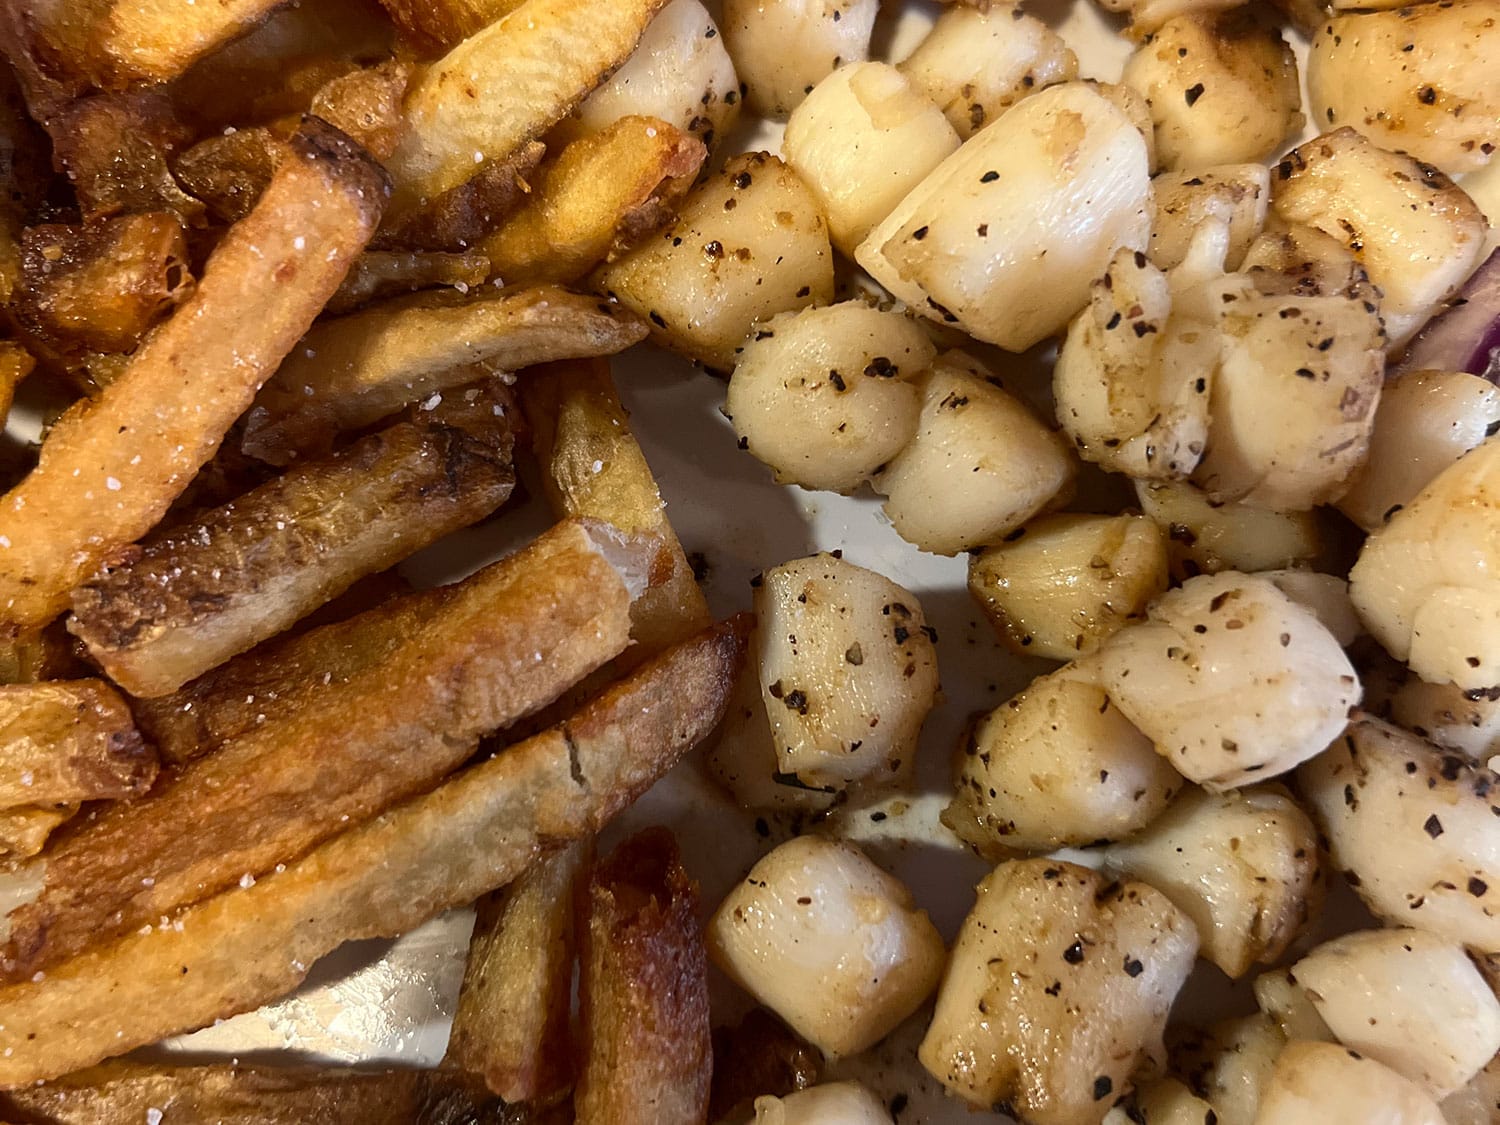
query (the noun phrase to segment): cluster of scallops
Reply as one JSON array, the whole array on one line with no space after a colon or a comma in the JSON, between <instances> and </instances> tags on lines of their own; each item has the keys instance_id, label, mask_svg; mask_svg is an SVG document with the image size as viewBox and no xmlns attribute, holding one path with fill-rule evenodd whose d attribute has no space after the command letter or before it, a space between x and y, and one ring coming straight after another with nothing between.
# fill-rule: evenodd
<instances>
[{"instance_id":1,"label":"cluster of scallops","mask_svg":"<svg viewBox=\"0 0 1500 1125\"><path fill-rule=\"evenodd\" d=\"M1500 1121L1500 778L1487 764L1500 747L1500 276L1481 202L1500 212L1500 2L1333 1L1105 0L1134 46L1118 84L1081 78L1077 56L1044 21L1010 5L951 6L899 64L869 58L877 0L724 0L723 41L704 13L682 70L703 72L705 106L739 98L786 124L782 153L738 156L690 193L674 226L602 269L606 291L650 320L657 341L729 377L725 409L742 447L790 485L847 493L873 488L897 533L929 553L970 553L969 588L1010 648L1060 665L969 728L944 824L995 866L950 951L901 884L848 842L804 834L771 851L721 905L710 926L710 952L731 977L829 1056L865 1051L937 995L919 1060L954 1096L1037 1125ZM939 695L934 636L910 591L827 553L768 570L757 584L758 664L738 703L748 731L711 751L709 767L746 807L818 814L856 793L909 783L921 723ZM1167 1015L1198 957L1253 985L1259 1010L1164 1048ZM855 1087L813 1089L760 1108L768 1121L889 1121L886 1108ZM1326 938L1322 901L1346 884L1369 911L1365 929ZM1284 24L1308 38L1308 106ZM1090 867L1048 856L1063 848L1089 848ZM1286 151L1309 119L1321 134Z\"/></svg>"}]
</instances>

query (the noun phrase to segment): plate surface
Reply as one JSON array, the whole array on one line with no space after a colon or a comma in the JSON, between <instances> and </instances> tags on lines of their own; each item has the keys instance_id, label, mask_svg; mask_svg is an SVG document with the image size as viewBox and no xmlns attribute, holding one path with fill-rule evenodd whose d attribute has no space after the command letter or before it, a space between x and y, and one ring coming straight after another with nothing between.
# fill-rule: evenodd
<instances>
[{"instance_id":1,"label":"plate surface","mask_svg":"<svg viewBox=\"0 0 1500 1125\"><path fill-rule=\"evenodd\" d=\"M725 384L662 352L640 347L614 363L615 376L684 547L705 556L709 605L719 616L749 607L751 577L768 566L821 550L841 549L850 561L877 571L912 590L938 632L943 701L924 729L916 793L842 809L834 826L904 880L949 940L973 902L973 885L987 869L936 823L951 790L950 758L968 715L995 706L1051 664L1020 660L1003 652L966 592L966 558L947 559L921 553L894 534L871 494L848 497L775 486L765 468L741 451L720 414ZM429 1065L442 1058L472 917L468 910L452 912L395 941L346 945L320 962L302 988L284 1000L152 1049L179 1057L288 1058ZM789 834L771 818L760 824L727 801L691 760L682 764L612 827L611 838L648 823L667 823L677 832L689 867L711 908L759 855ZM915 1061L915 1050L928 1016L924 1010L867 1055L834 1068L834 1076L859 1076L888 1101L905 1094L899 1125L949 1125L982 1120L943 1094ZM549 519L535 503L492 524L456 535L407 564L408 575L421 584L452 580L541 531ZM1129 48L1090 0L1044 0L1026 7L1060 31L1080 57L1084 77L1115 80ZM937 8L908 7L899 20L877 24L875 55L898 61L914 46ZM1041 401L1046 396L1046 355L1007 357L988 352L1011 386ZM1209 969L1196 974L1183 1003L1197 1010L1222 1001L1225 982ZM716 1013L721 1018L748 1003L726 981L714 979ZM776 149L779 130L763 127L729 144Z\"/></svg>"}]
</instances>

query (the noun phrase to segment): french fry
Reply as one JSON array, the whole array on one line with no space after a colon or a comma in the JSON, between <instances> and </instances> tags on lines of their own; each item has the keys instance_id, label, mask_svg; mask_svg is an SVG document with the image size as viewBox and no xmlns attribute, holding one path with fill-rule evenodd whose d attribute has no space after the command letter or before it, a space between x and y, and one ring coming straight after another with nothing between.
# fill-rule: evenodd
<instances>
[{"instance_id":1,"label":"french fry","mask_svg":"<svg viewBox=\"0 0 1500 1125\"><path fill-rule=\"evenodd\" d=\"M12 68L0 59L0 180L8 189L0 194L0 303L8 304L21 280L19 242L22 228L35 207L45 196L52 172L47 140L44 133L28 115L23 97ZM3 20L3 5L0 5L0 20Z\"/></svg>"},{"instance_id":2,"label":"french fry","mask_svg":"<svg viewBox=\"0 0 1500 1125\"><path fill-rule=\"evenodd\" d=\"M124 1122L209 1122L266 1125L297 1125L314 1121L324 1125L459 1125L479 1121L505 1125L522 1125L532 1120L524 1110L509 1111L474 1078L457 1072L430 1070L369 1070L316 1066L245 1066L229 1063L189 1066L107 1063L46 1084L0 1096L0 1115L61 1125L119 1125Z\"/></svg>"},{"instance_id":3,"label":"french fry","mask_svg":"<svg viewBox=\"0 0 1500 1125\"><path fill-rule=\"evenodd\" d=\"M319 0L315 3L284 4L251 31L205 56L162 90L198 137L220 132L225 128L264 124L286 116L319 111L311 107L318 91L373 61L390 57L394 43L394 30L374 0Z\"/></svg>"},{"instance_id":4,"label":"french fry","mask_svg":"<svg viewBox=\"0 0 1500 1125\"><path fill-rule=\"evenodd\" d=\"M165 82L184 72L195 60L242 33L276 7L276 0L217 0L213 3L185 5L168 0L42 0L24 5L24 20L31 37L28 47L31 54L45 60L43 70L56 71L71 81L117 91L133 85Z\"/></svg>"},{"instance_id":5,"label":"french fry","mask_svg":"<svg viewBox=\"0 0 1500 1125\"><path fill-rule=\"evenodd\" d=\"M171 695L134 701L136 720L166 763L178 764L209 753L266 722L267 713L296 711L329 686L342 685L386 659L404 639L434 612L446 596L439 590L411 594L342 621L326 624L304 633L274 639L214 669Z\"/></svg>"},{"instance_id":6,"label":"french fry","mask_svg":"<svg viewBox=\"0 0 1500 1125\"><path fill-rule=\"evenodd\" d=\"M581 923L580 984L581 1070L573 1098L577 1125L695 1125L706 1120L712 1066L707 966L696 886L681 865L676 843L668 829L649 828L624 843L595 870L589 886L587 918Z\"/></svg>"},{"instance_id":7,"label":"french fry","mask_svg":"<svg viewBox=\"0 0 1500 1125\"><path fill-rule=\"evenodd\" d=\"M16 1088L80 1068L181 1030L258 1006L298 985L316 959L345 941L403 933L444 909L465 902L516 877L545 847L596 832L659 778L717 723L744 652L746 621L738 618L685 642L615 686L563 724L473 767L438 788L327 842L280 872L202 902L149 933L131 933L32 979L0 989L0 1088Z\"/></svg>"},{"instance_id":8,"label":"french fry","mask_svg":"<svg viewBox=\"0 0 1500 1125\"><path fill-rule=\"evenodd\" d=\"M35 368L35 360L25 348L14 341L0 340L0 430L3 428L13 402L16 389L22 381Z\"/></svg>"},{"instance_id":9,"label":"french fry","mask_svg":"<svg viewBox=\"0 0 1500 1125\"><path fill-rule=\"evenodd\" d=\"M433 250L460 252L469 250L526 200L532 190L530 180L546 154L546 146L537 140L522 145L504 159L484 165L473 177L460 186L444 194L425 209L390 216L373 244L378 248Z\"/></svg>"},{"instance_id":10,"label":"french fry","mask_svg":"<svg viewBox=\"0 0 1500 1125\"><path fill-rule=\"evenodd\" d=\"M404 121L402 102L411 77L411 66L400 60L390 60L376 66L357 69L329 81L313 96L310 112L345 132L381 160L388 158L399 139Z\"/></svg>"},{"instance_id":11,"label":"french fry","mask_svg":"<svg viewBox=\"0 0 1500 1125\"><path fill-rule=\"evenodd\" d=\"M42 850L51 833L58 827L72 818L79 811L76 805L57 806L20 806L0 811L0 861L11 864L33 857Z\"/></svg>"},{"instance_id":12,"label":"french fry","mask_svg":"<svg viewBox=\"0 0 1500 1125\"><path fill-rule=\"evenodd\" d=\"M69 412L50 430L35 471L0 500L0 614L11 631L40 627L65 607L69 591L115 550L140 538L158 521L249 403L259 386L310 325L372 233L380 212L385 187L380 169L339 134L311 118L289 143L287 156L252 214L228 233L212 256L193 296L134 355L126 371L98 396Z\"/></svg>"},{"instance_id":13,"label":"french fry","mask_svg":"<svg viewBox=\"0 0 1500 1125\"><path fill-rule=\"evenodd\" d=\"M484 254L404 251L368 251L359 257L338 291L326 306L325 313L337 315L346 314L374 301L434 287L473 287L483 284L490 272L490 261Z\"/></svg>"},{"instance_id":14,"label":"french fry","mask_svg":"<svg viewBox=\"0 0 1500 1125\"><path fill-rule=\"evenodd\" d=\"M489 515L509 497L514 481L511 458L513 437L504 387L485 387L452 395L446 403L368 436L323 460L306 462L227 505L163 533L111 561L73 592L70 631L84 641L94 661L121 687L138 697L160 697L290 626L366 575L382 571L445 535Z\"/></svg>"},{"instance_id":15,"label":"french fry","mask_svg":"<svg viewBox=\"0 0 1500 1125\"><path fill-rule=\"evenodd\" d=\"M632 635L638 646L626 654L654 652L700 630L709 620L707 604L666 515L664 503L614 387L606 360L587 360L542 366L528 371L516 387L529 424L547 498L558 517L577 516L604 520L627 532L656 534L664 541L672 569L664 582L645 593L632 607Z\"/></svg>"},{"instance_id":16,"label":"french fry","mask_svg":"<svg viewBox=\"0 0 1500 1125\"><path fill-rule=\"evenodd\" d=\"M522 551L423 601L426 615L380 662L336 687L331 685L295 710L273 714L244 736L172 773L145 799L114 805L48 853L37 897L9 913L9 937L0 949L0 974L11 980L49 967L101 940L130 931L246 878L253 879L343 829L429 787L473 755L480 737L542 706L628 644L629 604L644 585L654 560L655 544L623 539L611 528L571 521L555 527Z\"/></svg>"},{"instance_id":17,"label":"french fry","mask_svg":"<svg viewBox=\"0 0 1500 1125\"><path fill-rule=\"evenodd\" d=\"M479 247L490 258L492 272L508 285L574 281L619 250L666 224L672 218L674 204L692 185L708 153L699 139L655 118L631 116L619 119L604 130L572 142L541 170L537 189L524 206L504 221Z\"/></svg>"},{"instance_id":18,"label":"french fry","mask_svg":"<svg viewBox=\"0 0 1500 1125\"><path fill-rule=\"evenodd\" d=\"M381 0L393 21L416 44L435 53L448 49L519 7L523 0Z\"/></svg>"},{"instance_id":19,"label":"french fry","mask_svg":"<svg viewBox=\"0 0 1500 1125\"><path fill-rule=\"evenodd\" d=\"M483 1077L492 1091L508 1102L551 1102L570 1088L573 1078L570 1024L575 956L574 883L592 859L591 841L580 841L543 855L510 886L480 900L444 1063Z\"/></svg>"},{"instance_id":20,"label":"french fry","mask_svg":"<svg viewBox=\"0 0 1500 1125\"><path fill-rule=\"evenodd\" d=\"M177 180L218 219L236 223L248 215L274 174L276 159L275 138L270 126L258 126L211 135L197 142L172 160L172 170Z\"/></svg>"},{"instance_id":21,"label":"french fry","mask_svg":"<svg viewBox=\"0 0 1500 1125\"><path fill-rule=\"evenodd\" d=\"M46 224L25 230L21 242L23 285L10 308L25 328L61 350L132 351L147 331L192 292L192 280L184 231L176 214L160 211L125 215L85 225Z\"/></svg>"},{"instance_id":22,"label":"french fry","mask_svg":"<svg viewBox=\"0 0 1500 1125\"><path fill-rule=\"evenodd\" d=\"M143 743L124 698L101 679L0 686L0 808L76 803L83 801L135 797L148 791L157 774L157 754Z\"/></svg>"},{"instance_id":23,"label":"french fry","mask_svg":"<svg viewBox=\"0 0 1500 1125\"><path fill-rule=\"evenodd\" d=\"M67 174L77 193L83 216L87 221L137 211L172 210L190 224L202 223L203 205L183 191L168 168L173 154L190 139L191 132L178 117L173 102L158 90L139 90L118 94L97 94L74 101L57 111L48 122L55 160Z\"/></svg>"},{"instance_id":24,"label":"french fry","mask_svg":"<svg viewBox=\"0 0 1500 1125\"><path fill-rule=\"evenodd\" d=\"M663 0L619 0L605 5L583 0L526 0L506 16L476 32L435 63L414 86L406 98L407 130L388 163L394 181L393 212L400 213L424 207L469 179L486 162L504 160L567 113L629 57Z\"/></svg>"},{"instance_id":25,"label":"french fry","mask_svg":"<svg viewBox=\"0 0 1500 1125\"><path fill-rule=\"evenodd\" d=\"M409 404L475 379L474 363L508 371L556 359L613 354L645 338L645 328L637 318L613 305L548 286L514 292L490 292L468 297L448 292L424 293L374 306L315 326L261 391L249 415L242 448L251 455L274 464L327 451L338 433L366 426Z\"/></svg>"}]
</instances>

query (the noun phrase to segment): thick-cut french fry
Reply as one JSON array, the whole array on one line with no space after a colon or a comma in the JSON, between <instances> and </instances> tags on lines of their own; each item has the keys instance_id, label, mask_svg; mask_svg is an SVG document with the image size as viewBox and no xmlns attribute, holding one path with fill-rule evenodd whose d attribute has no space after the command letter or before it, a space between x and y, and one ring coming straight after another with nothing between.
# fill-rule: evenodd
<instances>
[{"instance_id":1,"label":"thick-cut french fry","mask_svg":"<svg viewBox=\"0 0 1500 1125\"><path fill-rule=\"evenodd\" d=\"M336 315L348 313L374 301L436 287L473 287L482 284L490 274L490 261L484 254L402 251L367 251L358 259L338 291L326 306L325 312Z\"/></svg>"},{"instance_id":2,"label":"thick-cut french fry","mask_svg":"<svg viewBox=\"0 0 1500 1125\"><path fill-rule=\"evenodd\" d=\"M519 7L523 0L381 0L393 21L415 42L436 52L450 48Z\"/></svg>"},{"instance_id":3,"label":"thick-cut french fry","mask_svg":"<svg viewBox=\"0 0 1500 1125\"><path fill-rule=\"evenodd\" d=\"M405 596L352 617L299 634L277 638L218 667L168 697L136 700L133 706L139 726L156 745L163 760L174 765L217 750L227 742L267 722L267 714L291 713L328 687L342 684L386 659L406 637L428 619L446 596L438 589Z\"/></svg>"},{"instance_id":4,"label":"thick-cut french fry","mask_svg":"<svg viewBox=\"0 0 1500 1125\"><path fill-rule=\"evenodd\" d=\"M653 652L700 630L709 620L708 608L689 563L668 520L660 493L613 385L607 361L589 360L543 366L528 371L516 386L532 433L548 499L556 515L602 519L627 532L656 534L665 542L672 569L665 581L645 593L632 608L632 635L640 651Z\"/></svg>"},{"instance_id":5,"label":"thick-cut french fry","mask_svg":"<svg viewBox=\"0 0 1500 1125\"><path fill-rule=\"evenodd\" d=\"M456 1072L433 1070L371 1070L310 1066L243 1066L227 1063L191 1066L108 1063L46 1084L0 1096L0 1116L45 1121L51 1125L122 1125L126 1122L214 1122L220 1125L409 1125L415 1121L428 1125L528 1125L532 1118L525 1108L500 1105L475 1077Z\"/></svg>"},{"instance_id":6,"label":"thick-cut french fry","mask_svg":"<svg viewBox=\"0 0 1500 1125\"><path fill-rule=\"evenodd\" d=\"M41 851L53 830L73 817L79 808L75 805L56 806L20 806L0 811L0 860L8 864L31 858Z\"/></svg>"},{"instance_id":7,"label":"thick-cut french fry","mask_svg":"<svg viewBox=\"0 0 1500 1125\"><path fill-rule=\"evenodd\" d=\"M0 500L0 615L12 631L39 627L65 608L68 592L115 550L140 538L159 520L199 467L211 458L227 430L335 290L377 223L386 186L379 168L345 138L311 118L289 143L287 155L252 215L229 232L211 257L193 296L136 353L118 380L59 420L45 440L37 469Z\"/></svg>"},{"instance_id":8,"label":"thick-cut french fry","mask_svg":"<svg viewBox=\"0 0 1500 1125\"><path fill-rule=\"evenodd\" d=\"M480 900L444 1063L483 1077L490 1089L508 1102L550 1102L568 1090L573 1080L570 1023L575 956L574 882L592 859L591 841L580 841L542 856L510 886Z\"/></svg>"},{"instance_id":9,"label":"thick-cut french fry","mask_svg":"<svg viewBox=\"0 0 1500 1125\"><path fill-rule=\"evenodd\" d=\"M157 753L143 744L124 698L104 681L95 679L0 686L0 809L132 797L146 792L157 775Z\"/></svg>"},{"instance_id":10,"label":"thick-cut french fry","mask_svg":"<svg viewBox=\"0 0 1500 1125\"><path fill-rule=\"evenodd\" d=\"M189 140L192 134L177 117L173 103L158 90L138 90L120 94L101 94L83 98L60 109L48 122L55 160L65 170L77 193L83 217L90 220L130 212L168 209L192 224L201 221L204 206L184 191L173 178L168 164L174 151Z\"/></svg>"},{"instance_id":11,"label":"thick-cut french fry","mask_svg":"<svg viewBox=\"0 0 1500 1125\"><path fill-rule=\"evenodd\" d=\"M0 949L0 976L27 976L106 938L127 932L243 879L252 879L358 821L430 786L472 755L480 737L544 705L628 644L629 607L654 563L655 543L625 540L605 525L569 521L549 531L524 550L423 601L429 613L378 665L268 721L208 757L200 757L165 778L148 798L114 805L48 854L38 896L9 913L9 938Z\"/></svg>"},{"instance_id":12,"label":"thick-cut french fry","mask_svg":"<svg viewBox=\"0 0 1500 1125\"><path fill-rule=\"evenodd\" d=\"M573 1099L577 1125L696 1125L706 1120L712 1066L707 967L696 885L682 867L675 840L666 828L647 829L620 846L594 873L589 888L587 918L581 922L580 999L582 1033L581 1070Z\"/></svg>"},{"instance_id":13,"label":"thick-cut french fry","mask_svg":"<svg viewBox=\"0 0 1500 1125\"><path fill-rule=\"evenodd\" d=\"M474 34L429 68L406 98L407 131L388 163L394 180L393 210L398 213L423 207L470 178L486 162L503 160L566 114L630 56L649 22L666 0L619 0L603 5L590 0L526 0L510 14Z\"/></svg>"},{"instance_id":14,"label":"thick-cut french fry","mask_svg":"<svg viewBox=\"0 0 1500 1125\"><path fill-rule=\"evenodd\" d=\"M93 658L117 684L138 697L162 696L295 623L364 576L382 571L454 530L483 519L507 499L514 484L509 392L497 385L453 394L446 403L369 436L324 460L307 462L219 509L175 527L111 562L73 592L70 631L85 642Z\"/></svg>"},{"instance_id":15,"label":"thick-cut french fry","mask_svg":"<svg viewBox=\"0 0 1500 1125\"><path fill-rule=\"evenodd\" d=\"M546 146L537 140L521 146L505 159L485 165L473 178L442 196L426 209L392 217L381 230L374 244L379 248L396 248L463 252L475 245L527 199L532 189L529 181L546 154Z\"/></svg>"},{"instance_id":16,"label":"thick-cut french fry","mask_svg":"<svg viewBox=\"0 0 1500 1125\"><path fill-rule=\"evenodd\" d=\"M316 959L347 940L395 935L514 878L546 846L594 833L651 785L718 722L744 651L747 620L737 619L686 642L618 684L563 724L479 764L434 790L340 836L255 884L220 894L147 933L133 933L62 964L44 976L0 989L0 1087L14 1088L77 1069L170 1034L258 1006L298 985Z\"/></svg>"},{"instance_id":17,"label":"thick-cut french fry","mask_svg":"<svg viewBox=\"0 0 1500 1125\"><path fill-rule=\"evenodd\" d=\"M278 0L216 0L212 3L184 4L177 0L36 0L25 5L23 19L32 35L31 52L46 60L44 68L103 89L123 89L131 85L161 83L176 77L201 57L245 31L277 6Z\"/></svg>"},{"instance_id":18,"label":"thick-cut french fry","mask_svg":"<svg viewBox=\"0 0 1500 1125\"><path fill-rule=\"evenodd\" d=\"M193 126L195 137L220 132L226 127L242 128L309 111L316 93L337 79L391 54L395 32L374 0L321 0L283 5L250 32L209 54L164 88L182 118Z\"/></svg>"},{"instance_id":19,"label":"thick-cut french fry","mask_svg":"<svg viewBox=\"0 0 1500 1125\"><path fill-rule=\"evenodd\" d=\"M329 81L314 95L309 111L350 135L378 159L387 159L400 138L404 121L402 102L411 77L411 66L402 60L391 60L376 66L357 69Z\"/></svg>"},{"instance_id":20,"label":"thick-cut french fry","mask_svg":"<svg viewBox=\"0 0 1500 1125\"><path fill-rule=\"evenodd\" d=\"M127 215L81 226L50 224L31 228L22 235L23 285L12 305L13 313L26 328L57 348L117 352L133 351L147 330L191 293L192 284L186 240L179 218L171 212L147 212Z\"/></svg>"},{"instance_id":21,"label":"thick-cut french fry","mask_svg":"<svg viewBox=\"0 0 1500 1125\"><path fill-rule=\"evenodd\" d=\"M4 427L18 385L35 368L35 360L23 346L8 340L0 340L0 430Z\"/></svg>"},{"instance_id":22,"label":"thick-cut french fry","mask_svg":"<svg viewBox=\"0 0 1500 1125\"><path fill-rule=\"evenodd\" d=\"M425 293L384 303L314 327L263 388L249 414L243 445L247 453L277 465L328 450L338 432L364 427L413 402L474 380L473 363L507 371L559 359L614 354L645 338L642 322L620 307L548 286L514 292L488 292L471 298L448 292Z\"/></svg>"},{"instance_id":23,"label":"thick-cut french fry","mask_svg":"<svg viewBox=\"0 0 1500 1125\"><path fill-rule=\"evenodd\" d=\"M492 272L507 284L549 282L566 283L582 277L616 250L634 242L669 222L676 202L691 186L708 153L699 139L655 118L631 116L619 119L603 131L575 140L542 169L536 191L522 208L503 222L480 246L490 259Z\"/></svg>"}]
</instances>

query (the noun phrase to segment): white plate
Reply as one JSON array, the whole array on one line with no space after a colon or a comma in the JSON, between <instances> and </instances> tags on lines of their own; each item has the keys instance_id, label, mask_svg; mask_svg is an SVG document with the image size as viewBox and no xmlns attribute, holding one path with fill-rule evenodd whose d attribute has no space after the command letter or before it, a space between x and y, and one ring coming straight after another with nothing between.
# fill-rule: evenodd
<instances>
[{"instance_id":1,"label":"white plate","mask_svg":"<svg viewBox=\"0 0 1500 1125\"><path fill-rule=\"evenodd\" d=\"M938 633L943 702L924 730L917 794L841 811L839 827L903 879L950 940L973 900L972 887L986 869L936 823L951 789L950 756L968 715L997 705L1049 664L1021 661L1001 651L965 589L966 561L922 554L893 533L872 496L845 497L774 486L765 468L740 450L720 413L724 384L663 353L643 347L616 361L615 375L686 550L701 552L708 563L707 593L716 616L749 608L749 579L763 568L819 550L842 549L849 560L886 575L915 592ZM361 942L325 957L294 996L159 1047L177 1056L303 1059L431 1065L441 1060L471 921L469 911L455 911L394 942ZM650 822L672 825L710 909L759 854L789 833L771 818L761 826L727 801L688 761L671 774L610 830L613 837ZM915 1062L915 1046L926 1023L920 1012L884 1043L837 1070L862 1078L887 1100L906 1095L899 1125L944 1125L979 1120L941 1093ZM448 580L476 567L545 526L548 518L535 507L491 525L455 536L408 565L418 581ZM1115 80L1129 48L1088 0L1045 0L1027 7L1059 30L1078 53L1086 77ZM881 56L898 60L914 46L935 10L909 6L901 18L877 26L876 47ZM1207 969L1190 984L1189 1007L1215 1004L1223 997L1223 978ZM716 1017L721 1020L747 1003L726 981L714 980ZM1036 357L1009 360L1024 388L1045 394ZM776 147L776 131L766 128L745 138L747 147Z\"/></svg>"}]
</instances>

